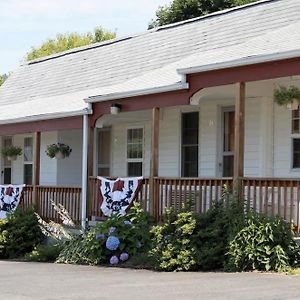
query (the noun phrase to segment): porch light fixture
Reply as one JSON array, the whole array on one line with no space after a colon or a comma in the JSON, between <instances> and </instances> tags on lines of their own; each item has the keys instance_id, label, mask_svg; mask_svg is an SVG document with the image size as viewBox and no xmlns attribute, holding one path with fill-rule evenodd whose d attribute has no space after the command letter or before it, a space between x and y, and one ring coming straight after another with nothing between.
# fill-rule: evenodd
<instances>
[{"instance_id":1,"label":"porch light fixture","mask_svg":"<svg viewBox=\"0 0 300 300\"><path fill-rule=\"evenodd\" d=\"M110 113L114 115L118 114L119 112L120 114L121 109L121 105L116 103L115 103L111 105L110 109Z\"/></svg>"}]
</instances>

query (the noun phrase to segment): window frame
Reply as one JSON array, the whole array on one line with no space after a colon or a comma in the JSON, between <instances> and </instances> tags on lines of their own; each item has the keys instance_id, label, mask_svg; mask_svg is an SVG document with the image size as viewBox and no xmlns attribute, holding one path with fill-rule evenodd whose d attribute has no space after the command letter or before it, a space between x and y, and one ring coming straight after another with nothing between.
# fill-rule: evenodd
<instances>
[{"instance_id":1,"label":"window frame","mask_svg":"<svg viewBox=\"0 0 300 300\"><path fill-rule=\"evenodd\" d=\"M1 183L4 184L12 184L13 176L13 166L12 161L8 160L6 157L2 157L2 170L3 172L1 178ZM5 140L9 140L11 142L7 143L10 144L12 146L14 141L13 140L13 136L2 136L2 140L1 141L2 147L5 147ZM9 183L5 182L5 173L6 169L10 169L10 181Z\"/></svg>"},{"instance_id":2,"label":"window frame","mask_svg":"<svg viewBox=\"0 0 300 300\"><path fill-rule=\"evenodd\" d=\"M290 167L291 171L300 171L300 164L299 167L294 167L294 140L299 139L300 141L300 110L299 106L297 110L298 112L298 118L294 118L293 113L294 115L294 110L290 111L290 127L289 129L291 137L290 140ZM299 133L293 133L293 122L295 119L299 120Z\"/></svg>"},{"instance_id":3,"label":"window frame","mask_svg":"<svg viewBox=\"0 0 300 300\"><path fill-rule=\"evenodd\" d=\"M180 176L184 178L184 177L188 178L199 177L199 165L200 161L199 157L200 137L200 114L199 110L195 110L191 111L181 111L180 116ZM189 114L193 114L197 114L198 118L197 137L197 144L183 144L183 115ZM194 176L184 176L184 163L183 159L184 153L183 149L189 147L197 147L197 174Z\"/></svg>"},{"instance_id":4,"label":"window frame","mask_svg":"<svg viewBox=\"0 0 300 300\"><path fill-rule=\"evenodd\" d=\"M33 136L25 136L23 139L23 180L24 184L32 185L33 183L34 165L34 144L35 142ZM25 140L30 138L32 142L32 160L25 160ZM25 183L25 165L31 165L32 167L32 171L31 184Z\"/></svg>"},{"instance_id":5,"label":"window frame","mask_svg":"<svg viewBox=\"0 0 300 300\"><path fill-rule=\"evenodd\" d=\"M129 171L128 164L131 163L141 163L142 165L142 171L140 175L134 175L137 176L143 176L144 172L144 167L145 149L145 127L143 126L131 126L126 128L126 145L125 149L126 165L126 176L129 176ZM129 130L133 130L136 129L142 130L142 157L140 158L128 158L128 142Z\"/></svg>"},{"instance_id":6,"label":"window frame","mask_svg":"<svg viewBox=\"0 0 300 300\"><path fill-rule=\"evenodd\" d=\"M103 169L105 168L109 169L109 174L105 175L106 176L111 176L112 170L112 164L113 148L113 143L112 139L113 135L112 127L102 127L104 128L99 128L96 132L96 139L97 141L96 145L97 149L96 156L97 159L95 161L95 171L97 176L105 176L100 174L99 173L99 169ZM109 142L110 143L109 148L109 164L103 164L99 163L99 156L101 152L100 147L100 142L99 138L100 132L109 132L110 137Z\"/></svg>"}]
</instances>

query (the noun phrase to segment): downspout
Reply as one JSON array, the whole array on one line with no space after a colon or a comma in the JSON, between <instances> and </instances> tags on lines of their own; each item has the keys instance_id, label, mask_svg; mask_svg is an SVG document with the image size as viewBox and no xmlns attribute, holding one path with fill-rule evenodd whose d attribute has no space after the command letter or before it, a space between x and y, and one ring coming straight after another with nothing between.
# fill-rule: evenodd
<instances>
[{"instance_id":1,"label":"downspout","mask_svg":"<svg viewBox=\"0 0 300 300\"><path fill-rule=\"evenodd\" d=\"M88 102L88 106L85 110L85 112L83 116L83 138L82 159L82 196L81 217L81 225L84 231L86 229L87 213L88 182L88 158L89 126L89 114L92 114L92 105Z\"/></svg>"}]
</instances>

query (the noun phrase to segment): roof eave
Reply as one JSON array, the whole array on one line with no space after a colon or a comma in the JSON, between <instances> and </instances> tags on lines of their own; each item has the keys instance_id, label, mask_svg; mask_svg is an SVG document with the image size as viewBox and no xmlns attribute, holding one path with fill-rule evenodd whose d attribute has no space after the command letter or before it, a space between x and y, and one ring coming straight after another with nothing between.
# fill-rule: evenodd
<instances>
[{"instance_id":1,"label":"roof eave","mask_svg":"<svg viewBox=\"0 0 300 300\"><path fill-rule=\"evenodd\" d=\"M89 114L92 114L92 110L90 108L86 108L82 110L81 110L66 112L61 112L37 115L30 116L26 117L15 118L3 120L0 120L0 125L5 125L17 123L24 123L31 122L48 120L53 119L57 119L71 117L81 116Z\"/></svg>"},{"instance_id":2,"label":"roof eave","mask_svg":"<svg viewBox=\"0 0 300 300\"><path fill-rule=\"evenodd\" d=\"M222 69L232 68L237 67L262 63L275 61L295 58L300 57L300 49L288 51L285 52L275 53L264 55L259 55L247 57L242 58L225 62L218 63L199 66L185 68L181 68L177 69L177 72L182 75L185 75L205 72L210 71L214 71Z\"/></svg>"},{"instance_id":3,"label":"roof eave","mask_svg":"<svg viewBox=\"0 0 300 300\"><path fill-rule=\"evenodd\" d=\"M114 93L103 95L99 95L91 96L85 99L85 102L90 103L102 102L111 100L115 100L133 97L149 95L150 94L155 94L180 90L184 90L189 88L189 84L185 82L180 82L178 83L159 87L142 89L138 90L134 90L125 92Z\"/></svg>"}]
</instances>

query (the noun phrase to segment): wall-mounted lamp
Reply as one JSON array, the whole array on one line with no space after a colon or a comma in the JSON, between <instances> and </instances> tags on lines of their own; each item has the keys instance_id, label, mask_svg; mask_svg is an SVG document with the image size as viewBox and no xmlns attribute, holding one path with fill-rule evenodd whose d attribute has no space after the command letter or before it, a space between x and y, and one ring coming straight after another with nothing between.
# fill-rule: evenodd
<instances>
[{"instance_id":1,"label":"wall-mounted lamp","mask_svg":"<svg viewBox=\"0 0 300 300\"><path fill-rule=\"evenodd\" d=\"M114 104L112 104L110 108L110 113L115 115L119 113L120 113L121 109L121 105L116 103Z\"/></svg>"}]
</instances>

